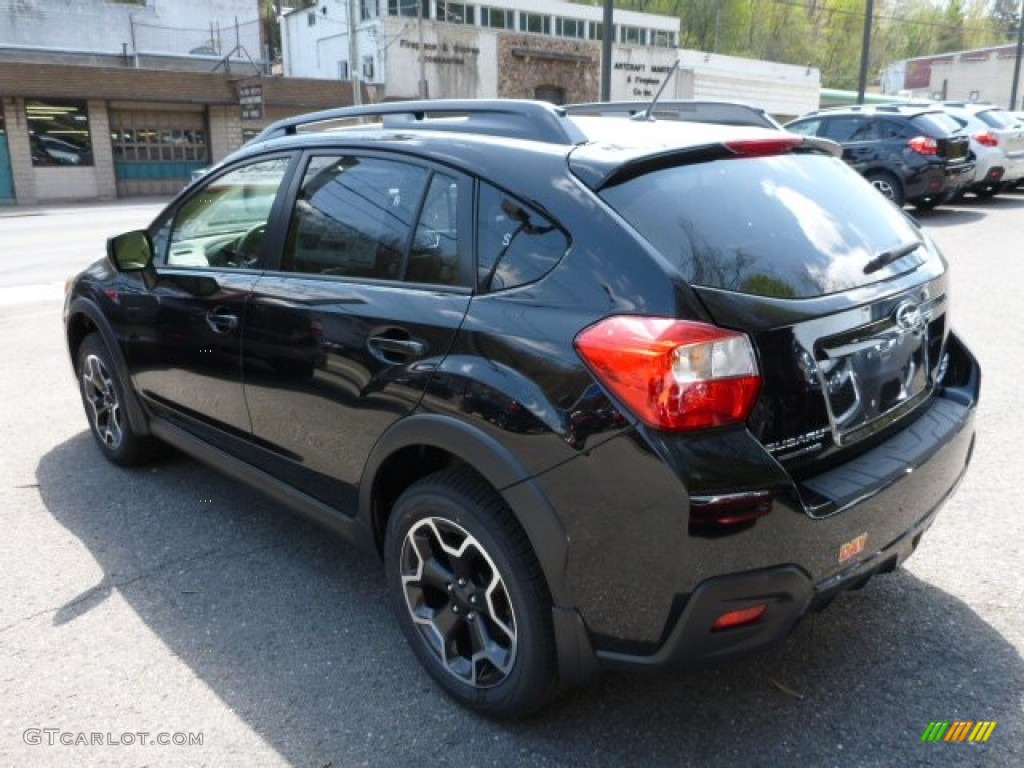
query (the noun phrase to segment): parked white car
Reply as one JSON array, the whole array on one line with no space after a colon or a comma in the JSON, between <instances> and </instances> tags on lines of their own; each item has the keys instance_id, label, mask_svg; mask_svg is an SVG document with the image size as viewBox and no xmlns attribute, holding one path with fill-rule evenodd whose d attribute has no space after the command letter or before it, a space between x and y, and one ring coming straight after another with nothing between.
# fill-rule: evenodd
<instances>
[{"instance_id":1,"label":"parked white car","mask_svg":"<svg viewBox=\"0 0 1024 768\"><path fill-rule=\"evenodd\" d=\"M995 105L951 102L943 105L944 110L959 123L970 136L971 149L976 157L976 180L968 190L981 197L991 197L1003 189L1013 188L1024 180L1024 123L1011 113Z\"/></svg>"}]
</instances>

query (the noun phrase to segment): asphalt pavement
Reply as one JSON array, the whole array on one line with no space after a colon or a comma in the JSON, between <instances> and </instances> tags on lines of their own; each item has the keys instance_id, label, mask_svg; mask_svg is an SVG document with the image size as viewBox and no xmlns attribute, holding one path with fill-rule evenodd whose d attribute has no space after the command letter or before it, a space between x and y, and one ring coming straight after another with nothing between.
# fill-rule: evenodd
<instances>
[{"instance_id":1,"label":"asphalt pavement","mask_svg":"<svg viewBox=\"0 0 1024 768\"><path fill-rule=\"evenodd\" d=\"M434 766L1024 766L1024 578L1021 573L1024 514L1020 506L1024 325L1019 321L1024 264L1019 255L1024 194L938 209L920 220L947 254L953 277L951 317L982 363L984 374L974 466L904 569L839 598L828 610L803 623L785 643L745 662L685 675L642 676L607 673L523 723L495 723L466 713L440 694L406 647L386 604L380 563L263 497L178 454L143 469L124 471L105 463L89 435L62 341L60 292L64 274L100 255L106 235L146 223L159 206L127 204L40 209L23 216L0 208L0 441L0 766ZM921 742L929 722L996 721L986 743Z\"/></svg>"}]
</instances>

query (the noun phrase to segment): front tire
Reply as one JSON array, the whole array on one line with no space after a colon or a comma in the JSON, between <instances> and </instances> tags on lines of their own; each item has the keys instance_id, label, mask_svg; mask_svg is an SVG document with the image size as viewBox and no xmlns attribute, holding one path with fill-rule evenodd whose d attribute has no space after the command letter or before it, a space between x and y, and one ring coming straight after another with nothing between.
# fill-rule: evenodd
<instances>
[{"instance_id":1,"label":"front tire","mask_svg":"<svg viewBox=\"0 0 1024 768\"><path fill-rule=\"evenodd\" d=\"M105 458L118 466L133 466L144 463L152 457L154 448L154 438L137 433L130 424L125 408L125 390L106 346L98 334L92 333L83 340L78 350L76 368L80 391L91 432Z\"/></svg>"},{"instance_id":2,"label":"front tire","mask_svg":"<svg viewBox=\"0 0 1024 768\"><path fill-rule=\"evenodd\" d=\"M497 719L521 717L537 710L552 697L558 681L549 591L528 540L497 493L469 469L456 468L439 471L413 484L398 498L389 520L385 543L387 586L402 630L417 656L434 680L461 705Z\"/></svg>"}]
</instances>

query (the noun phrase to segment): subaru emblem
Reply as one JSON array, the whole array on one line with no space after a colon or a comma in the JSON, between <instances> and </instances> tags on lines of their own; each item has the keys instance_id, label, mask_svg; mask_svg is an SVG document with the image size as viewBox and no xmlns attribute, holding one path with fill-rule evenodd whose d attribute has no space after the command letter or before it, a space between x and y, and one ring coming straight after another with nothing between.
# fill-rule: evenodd
<instances>
[{"instance_id":1,"label":"subaru emblem","mask_svg":"<svg viewBox=\"0 0 1024 768\"><path fill-rule=\"evenodd\" d=\"M895 309L894 317L896 324L903 333L919 333L924 330L926 319L920 308L916 303L909 301L904 301Z\"/></svg>"}]
</instances>

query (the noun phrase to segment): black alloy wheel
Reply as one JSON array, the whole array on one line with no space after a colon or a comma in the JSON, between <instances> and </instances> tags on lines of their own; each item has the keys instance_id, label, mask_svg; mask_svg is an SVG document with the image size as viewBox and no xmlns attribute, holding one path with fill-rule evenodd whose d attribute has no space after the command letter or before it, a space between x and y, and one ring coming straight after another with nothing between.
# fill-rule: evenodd
<instances>
[{"instance_id":1,"label":"black alloy wheel","mask_svg":"<svg viewBox=\"0 0 1024 768\"><path fill-rule=\"evenodd\" d=\"M91 432L104 455L111 462L121 466L133 466L147 461L153 455L154 441L150 436L136 433L129 422L124 405L125 399L123 386L118 378L108 350L98 334L92 333L83 340L78 351L76 370L79 380L81 394Z\"/></svg>"},{"instance_id":2,"label":"black alloy wheel","mask_svg":"<svg viewBox=\"0 0 1024 768\"><path fill-rule=\"evenodd\" d=\"M385 547L388 586L398 618L408 642L435 681L462 704L488 716L506 718L527 715L546 703L555 690L557 679L549 592L528 540L499 497L485 482L468 470L448 468L412 484L397 501L389 521Z\"/></svg>"}]
</instances>

